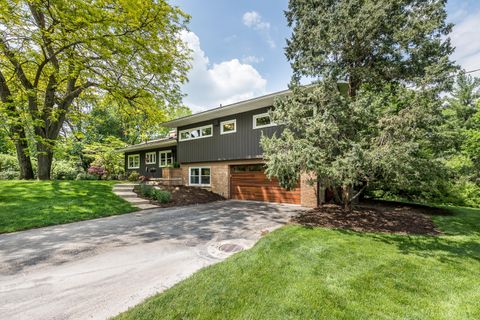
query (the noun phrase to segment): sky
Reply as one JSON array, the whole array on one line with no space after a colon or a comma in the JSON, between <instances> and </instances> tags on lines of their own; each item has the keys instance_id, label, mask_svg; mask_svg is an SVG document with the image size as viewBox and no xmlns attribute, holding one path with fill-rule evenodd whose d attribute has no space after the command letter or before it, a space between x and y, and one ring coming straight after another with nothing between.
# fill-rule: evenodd
<instances>
[{"instance_id":1,"label":"sky","mask_svg":"<svg viewBox=\"0 0 480 320\"><path fill-rule=\"evenodd\" d=\"M284 54L285 43L291 34L284 13L288 6L288 0L243 0L239 1L225 0L171 0L172 4L178 6L192 17L188 26L189 30L182 33L182 38L192 51L192 68L189 73L189 82L182 87L185 94L184 103L191 108L194 113L239 101L286 89L290 80L291 72L290 66ZM447 4L448 21L456 24L450 36L453 46L457 48L451 59L467 70L480 69L480 0L449 0ZM480 77L480 71L472 74Z\"/></svg>"}]
</instances>

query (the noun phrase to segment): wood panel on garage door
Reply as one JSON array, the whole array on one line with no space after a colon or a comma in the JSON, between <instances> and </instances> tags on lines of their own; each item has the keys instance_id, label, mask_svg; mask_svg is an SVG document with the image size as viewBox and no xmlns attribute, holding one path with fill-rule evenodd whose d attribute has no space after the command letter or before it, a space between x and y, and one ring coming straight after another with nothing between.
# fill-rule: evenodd
<instances>
[{"instance_id":1,"label":"wood panel on garage door","mask_svg":"<svg viewBox=\"0 0 480 320\"><path fill-rule=\"evenodd\" d=\"M231 198L241 200L249 200L271 202L296 204L300 204L301 200L300 189L299 187L293 190L287 190L280 187L276 179L269 180L263 171L241 172L234 172L232 169L230 182L231 190Z\"/></svg>"}]
</instances>

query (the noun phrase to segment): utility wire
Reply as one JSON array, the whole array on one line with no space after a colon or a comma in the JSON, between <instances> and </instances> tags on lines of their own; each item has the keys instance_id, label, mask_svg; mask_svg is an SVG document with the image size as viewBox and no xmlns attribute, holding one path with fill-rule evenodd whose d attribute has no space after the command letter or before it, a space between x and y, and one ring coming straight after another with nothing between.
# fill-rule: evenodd
<instances>
[{"instance_id":1,"label":"utility wire","mask_svg":"<svg viewBox=\"0 0 480 320\"><path fill-rule=\"evenodd\" d=\"M471 71L465 71L465 74L472 73L480 71L480 67L479 69L469 70Z\"/></svg>"}]
</instances>

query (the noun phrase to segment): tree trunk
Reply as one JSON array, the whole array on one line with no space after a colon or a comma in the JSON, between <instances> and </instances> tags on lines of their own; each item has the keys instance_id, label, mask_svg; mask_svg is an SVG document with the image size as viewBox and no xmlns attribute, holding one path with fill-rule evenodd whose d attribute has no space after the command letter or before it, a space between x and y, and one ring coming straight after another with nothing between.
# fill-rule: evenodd
<instances>
[{"instance_id":1,"label":"tree trunk","mask_svg":"<svg viewBox=\"0 0 480 320\"><path fill-rule=\"evenodd\" d=\"M51 176L51 171L53 156L53 151L50 145L47 143L40 141L37 143L38 159L38 171L37 175L39 180L50 180Z\"/></svg>"},{"instance_id":2,"label":"tree trunk","mask_svg":"<svg viewBox=\"0 0 480 320\"><path fill-rule=\"evenodd\" d=\"M12 134L16 150L17 158L20 170L20 179L34 179L34 174L31 159L28 152L28 144L26 139L26 135L24 130L21 126L17 125L13 125L11 129L11 134Z\"/></svg>"},{"instance_id":3,"label":"tree trunk","mask_svg":"<svg viewBox=\"0 0 480 320\"><path fill-rule=\"evenodd\" d=\"M352 190L350 186L348 185L342 185L341 189L342 193L342 202L344 210L351 210L351 192Z\"/></svg>"}]
</instances>

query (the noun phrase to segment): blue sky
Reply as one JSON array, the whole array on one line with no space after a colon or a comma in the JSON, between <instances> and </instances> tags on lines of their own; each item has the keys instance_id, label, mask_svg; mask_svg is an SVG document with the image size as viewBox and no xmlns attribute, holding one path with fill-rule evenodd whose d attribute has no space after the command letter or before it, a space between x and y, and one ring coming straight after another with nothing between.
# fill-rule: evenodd
<instances>
[{"instance_id":1,"label":"blue sky","mask_svg":"<svg viewBox=\"0 0 480 320\"><path fill-rule=\"evenodd\" d=\"M291 75L290 66L284 55L284 48L291 31L288 27L284 13L288 5L288 0L243 0L239 1L223 0L172 0L172 4L177 5L192 16L189 26L190 32L184 34L183 38L193 51L192 69L189 76L190 82L182 88L187 95L184 101L195 112L272 92L286 89ZM452 58L468 70L480 68L480 0L450 0L447 5L449 21L456 24L451 36L452 42L458 49Z\"/></svg>"}]
</instances>

